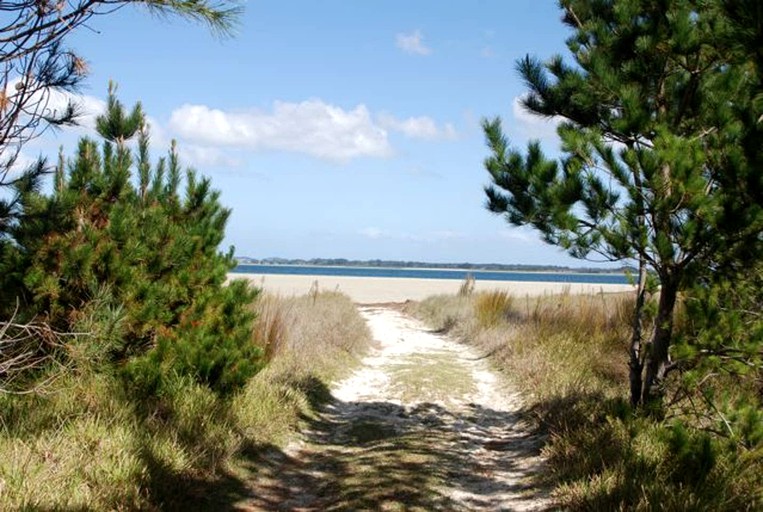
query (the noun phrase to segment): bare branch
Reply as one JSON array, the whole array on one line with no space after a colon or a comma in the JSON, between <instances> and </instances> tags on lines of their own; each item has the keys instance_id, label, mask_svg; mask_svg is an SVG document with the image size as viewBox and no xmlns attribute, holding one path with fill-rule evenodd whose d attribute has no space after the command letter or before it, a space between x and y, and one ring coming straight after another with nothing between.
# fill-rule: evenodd
<instances>
[{"instance_id":1,"label":"bare branch","mask_svg":"<svg viewBox=\"0 0 763 512\"><path fill-rule=\"evenodd\" d=\"M13 394L24 394L40 392L51 382L57 379L62 372L48 372L41 381L33 379L34 373L45 368L50 365L58 365L63 368L57 357L64 349L63 337L79 336L83 333L61 333L51 328L48 324L35 322L27 323L15 323L16 311L10 320L5 322L0 322L0 393Z\"/></svg>"}]
</instances>

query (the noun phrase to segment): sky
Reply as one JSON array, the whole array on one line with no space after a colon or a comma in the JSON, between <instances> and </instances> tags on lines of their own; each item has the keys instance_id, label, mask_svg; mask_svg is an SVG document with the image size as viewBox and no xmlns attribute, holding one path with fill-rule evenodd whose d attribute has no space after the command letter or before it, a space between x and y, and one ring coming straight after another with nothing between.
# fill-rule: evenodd
<instances>
[{"instance_id":1,"label":"sky","mask_svg":"<svg viewBox=\"0 0 763 512\"><path fill-rule=\"evenodd\" d=\"M534 230L511 226L485 209L483 188L489 181L482 162L488 155L480 120L500 116L512 144L524 146L529 139L540 139L551 152L557 147L554 124L526 114L517 103L526 89L515 70L515 62L529 53L544 59L566 51L564 41L567 36L555 0L407 1L387 0L247 1L233 37L220 39L202 25L175 18L158 18L139 8L124 8L81 27L66 42L87 61L91 73L82 91L82 104L93 114L103 107L109 79L117 82L119 99L128 106L139 100L150 117L153 151L160 156L176 138L183 162L210 178L231 211L225 245L235 245L237 255L251 257L380 259L421 261L592 266L542 242ZM41 139L25 149L26 157L55 154L60 143L72 155L78 135L91 133L92 120L83 119L84 127Z\"/></svg>"}]
</instances>

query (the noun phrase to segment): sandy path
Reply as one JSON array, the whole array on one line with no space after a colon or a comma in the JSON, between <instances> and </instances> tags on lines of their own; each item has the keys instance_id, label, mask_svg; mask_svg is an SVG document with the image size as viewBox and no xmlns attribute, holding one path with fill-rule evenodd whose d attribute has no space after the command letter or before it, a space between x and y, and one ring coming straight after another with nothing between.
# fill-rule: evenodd
<instances>
[{"instance_id":1,"label":"sandy path","mask_svg":"<svg viewBox=\"0 0 763 512\"><path fill-rule=\"evenodd\" d=\"M518 419L519 398L489 367L486 359L469 348L428 330L420 323L392 309L367 307L360 310L367 320L377 344L355 373L330 389L335 400L326 407L318 420L312 421L297 441L271 460L272 469L259 475L261 489L245 509L256 510L477 510L501 511L542 510L545 501L528 486L529 479L540 467L536 443Z\"/></svg>"}]
</instances>

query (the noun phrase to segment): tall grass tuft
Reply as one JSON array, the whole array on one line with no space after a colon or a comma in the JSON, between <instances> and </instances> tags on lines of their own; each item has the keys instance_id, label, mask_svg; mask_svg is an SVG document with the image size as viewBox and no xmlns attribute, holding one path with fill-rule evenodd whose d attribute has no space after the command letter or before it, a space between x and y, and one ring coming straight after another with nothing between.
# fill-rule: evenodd
<instances>
[{"instance_id":1,"label":"tall grass tuft","mask_svg":"<svg viewBox=\"0 0 763 512\"><path fill-rule=\"evenodd\" d=\"M476 283L474 276L471 273L467 274L465 279L460 286L458 293L459 297L467 297L472 295L474 291Z\"/></svg>"},{"instance_id":2,"label":"tall grass tuft","mask_svg":"<svg viewBox=\"0 0 763 512\"><path fill-rule=\"evenodd\" d=\"M258 311L270 309L277 313L279 329L265 329L278 334L278 349L268 367L251 380L243 392L234 399L233 413L251 441L258 444L266 442L281 442L292 432L301 414L310 414L311 408L327 398L327 382L351 371L367 348L371 338L370 331L350 299L339 292L316 292L301 297L285 298L265 295L257 305Z\"/></svg>"},{"instance_id":3,"label":"tall grass tuft","mask_svg":"<svg viewBox=\"0 0 763 512\"><path fill-rule=\"evenodd\" d=\"M288 308L283 301L272 295L263 294L256 303L255 307L257 315L252 335L253 337L253 342L263 350L265 360L269 363L280 354L283 352L285 346L288 342L288 334L286 320L288 313Z\"/></svg>"},{"instance_id":4,"label":"tall grass tuft","mask_svg":"<svg viewBox=\"0 0 763 512\"><path fill-rule=\"evenodd\" d=\"M484 328L494 327L500 323L507 321L511 313L514 300L512 296L506 290L496 290L478 294L475 298L474 305L475 316L479 325Z\"/></svg>"}]
</instances>

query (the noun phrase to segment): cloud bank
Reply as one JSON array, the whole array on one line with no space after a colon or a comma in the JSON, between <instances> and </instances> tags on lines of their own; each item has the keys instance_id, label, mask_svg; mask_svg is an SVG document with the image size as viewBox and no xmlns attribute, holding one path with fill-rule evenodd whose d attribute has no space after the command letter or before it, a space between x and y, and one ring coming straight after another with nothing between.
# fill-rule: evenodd
<instances>
[{"instance_id":1,"label":"cloud bank","mask_svg":"<svg viewBox=\"0 0 763 512\"><path fill-rule=\"evenodd\" d=\"M202 145L231 146L254 150L276 150L299 153L325 159L344 161L361 156L384 157L390 155L391 151L386 132L374 123L368 110L363 104L349 111L317 100L308 100L299 103L275 102L272 112L227 112L202 105L183 105L172 113L169 124L170 129L184 138Z\"/></svg>"},{"instance_id":2,"label":"cloud bank","mask_svg":"<svg viewBox=\"0 0 763 512\"><path fill-rule=\"evenodd\" d=\"M391 134L399 134L407 138L428 141L449 141L457 139L458 133L452 123L439 123L427 116L398 117L386 112L373 113L363 103L347 109L316 98L298 102L275 101L269 109L225 110L201 104L184 104L172 111L168 122L162 122L152 117L147 118L151 133L152 145L155 149L163 149L173 138L178 140L181 155L193 165L232 167L240 166L245 152L275 151L300 154L315 158L342 163L358 158L388 158L395 154L390 140ZM95 117L105 111L105 101L91 96L74 96L84 115L80 120L81 127L74 129L74 133L88 132L94 128ZM64 108L70 95L50 95L49 109Z\"/></svg>"},{"instance_id":3,"label":"cloud bank","mask_svg":"<svg viewBox=\"0 0 763 512\"><path fill-rule=\"evenodd\" d=\"M389 139L389 132L398 132L409 138L433 140L453 140L456 136L456 130L450 123L441 126L429 117L423 116L400 119L385 112L374 117L365 105L361 104L351 109L344 109L316 98L297 103L276 101L270 112L254 111L234 112L217 109L204 105L185 104L171 113L168 130L183 139L199 146L215 147L228 146L253 151L280 151L305 154L314 157L334 161L345 162L358 157L382 158L391 156L393 152Z\"/></svg>"}]
</instances>

